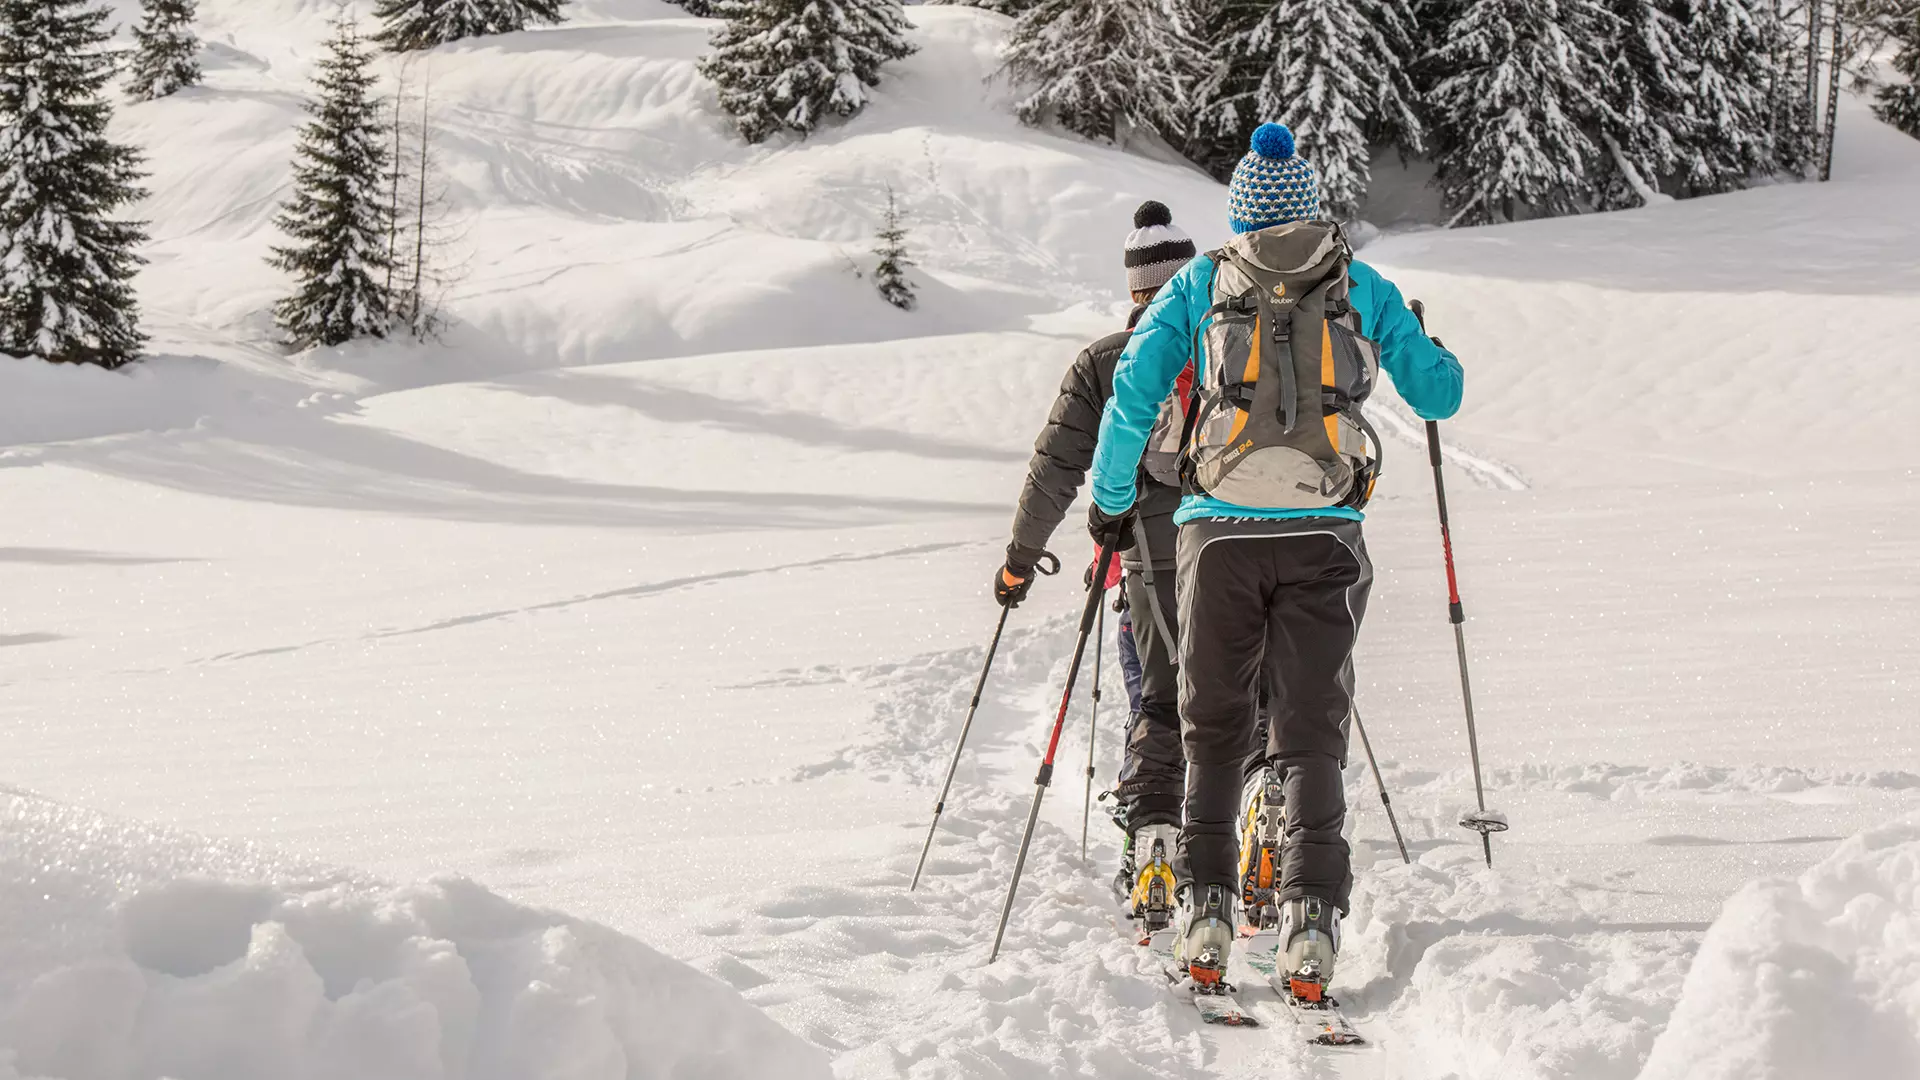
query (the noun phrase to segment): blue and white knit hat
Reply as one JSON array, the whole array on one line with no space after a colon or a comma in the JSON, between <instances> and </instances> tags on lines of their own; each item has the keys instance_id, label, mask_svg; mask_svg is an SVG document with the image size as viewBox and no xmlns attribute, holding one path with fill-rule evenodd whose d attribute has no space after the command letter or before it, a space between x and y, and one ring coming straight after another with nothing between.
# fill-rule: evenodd
<instances>
[{"instance_id":1,"label":"blue and white knit hat","mask_svg":"<svg viewBox=\"0 0 1920 1080\"><path fill-rule=\"evenodd\" d=\"M1228 194L1230 226L1235 233L1245 233L1296 221L1317 219L1320 215L1317 174L1310 163L1296 155L1294 135L1286 126L1267 122L1256 129L1250 141L1250 149L1237 165L1230 181Z\"/></svg>"}]
</instances>

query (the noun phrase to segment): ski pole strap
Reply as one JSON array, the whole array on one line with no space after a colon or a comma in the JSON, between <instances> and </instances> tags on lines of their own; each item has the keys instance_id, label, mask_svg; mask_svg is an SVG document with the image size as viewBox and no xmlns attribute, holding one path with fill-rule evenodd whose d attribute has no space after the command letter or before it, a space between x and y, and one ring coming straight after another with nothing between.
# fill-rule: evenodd
<instances>
[{"instance_id":1,"label":"ski pole strap","mask_svg":"<svg viewBox=\"0 0 1920 1080\"><path fill-rule=\"evenodd\" d=\"M1061 570L1061 563L1057 556L1050 552L1043 550L1036 562L1034 568L1039 574L1050 576L1056 575Z\"/></svg>"}]
</instances>

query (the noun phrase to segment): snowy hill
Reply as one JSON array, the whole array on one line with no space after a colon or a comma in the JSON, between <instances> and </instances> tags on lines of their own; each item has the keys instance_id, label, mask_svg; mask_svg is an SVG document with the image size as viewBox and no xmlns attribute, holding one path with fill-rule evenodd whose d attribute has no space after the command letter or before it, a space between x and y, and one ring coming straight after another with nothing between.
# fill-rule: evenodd
<instances>
[{"instance_id":1,"label":"snowy hill","mask_svg":"<svg viewBox=\"0 0 1920 1080\"><path fill-rule=\"evenodd\" d=\"M917 44L862 117L801 143L740 146L693 71L710 25L658 0L577 0L567 26L445 48L425 58L467 262L444 347L364 346L285 358L264 312L286 284L264 265L308 68L334 5L313 0L203 0L209 86L119 111L115 129L149 151L153 261L139 282L157 357L114 375L0 361L0 716L9 740L0 780L115 819L19 795L0 828L0 1076L257 1076L248 1053L318 1076L373 1074L338 1054L386 1052L381 1076L626 1075L618 1060L687 1033L738 1055L684 1066L696 1075L900 1076L1796 1077L1826 1074L1820 1047L1864 1078L1915 1072L1913 894L1920 746L1913 719L1918 370L1920 145L1846 108L1835 178L1603 216L1384 238L1361 253L1420 298L1469 370L1451 477L1491 798L1515 819L1489 873L1453 818L1471 797L1423 453L1391 394L1375 416L1394 444L1368 539L1381 572L1360 654L1361 704L1418 861L1401 868L1365 775L1352 774L1359 886L1344 967L1378 1050L1330 1058L1263 1034L1202 1031L1160 993L1150 963L1114 935L1104 899L1114 835L1096 821L1092 870L1078 859L1078 787L1053 790L1002 962L982 964L1066 655L1072 584L1044 583L1011 625L922 890L903 887L995 612L985 594L1033 436L1072 352L1121 318L1120 244L1136 202L1160 198L1204 247L1225 239L1223 190L1192 169L1017 126L991 73L1004 19L966 8L914 8ZM889 185L907 213L924 306L896 313L859 276ZM170 1043L129 1021L143 1001L193 1027ZM1108 704L1096 742L1103 783L1119 760L1118 713ZM527 1027L453 1026L470 1009L527 1013ZM73 1005L87 972L125 996ZM475 964L499 948L526 962L489 978ZM479 1063L509 1043L527 1067ZM450 873L482 883L389 887Z\"/></svg>"},{"instance_id":2,"label":"snowy hill","mask_svg":"<svg viewBox=\"0 0 1920 1080\"><path fill-rule=\"evenodd\" d=\"M147 1075L219 1078L460 1076L509 1078L566 1075L829 1075L824 1060L720 985L606 929L511 903L457 878L395 890L346 873L274 858L243 844L212 844L162 829L136 826L25 795L0 792L0 996L8 1006L0 1031L0 1076L97 1077Z\"/></svg>"}]
</instances>

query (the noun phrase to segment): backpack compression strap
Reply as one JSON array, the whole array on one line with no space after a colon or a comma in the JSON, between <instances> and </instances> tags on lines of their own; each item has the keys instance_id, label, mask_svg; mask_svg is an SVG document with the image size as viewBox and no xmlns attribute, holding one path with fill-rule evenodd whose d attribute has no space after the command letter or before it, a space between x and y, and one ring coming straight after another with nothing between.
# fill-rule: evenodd
<instances>
[{"instance_id":1,"label":"backpack compression strap","mask_svg":"<svg viewBox=\"0 0 1920 1080\"><path fill-rule=\"evenodd\" d=\"M1280 406L1277 414L1282 423L1282 433L1291 433L1298 424L1299 381L1292 352L1292 328L1291 313L1283 323L1274 313L1271 302L1264 289L1255 288L1248 292L1256 297L1259 312L1269 327L1273 343L1285 347L1286 362L1276 365L1281 375ZM1257 281L1259 269L1229 250L1222 249L1225 254L1249 279ZM1240 299L1243 303L1247 294L1242 294Z\"/></svg>"}]
</instances>

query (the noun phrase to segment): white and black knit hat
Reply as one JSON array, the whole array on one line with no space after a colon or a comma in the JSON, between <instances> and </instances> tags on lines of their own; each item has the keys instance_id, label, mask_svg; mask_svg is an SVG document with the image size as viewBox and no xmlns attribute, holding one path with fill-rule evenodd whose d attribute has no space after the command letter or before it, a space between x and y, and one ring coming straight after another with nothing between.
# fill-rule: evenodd
<instances>
[{"instance_id":1,"label":"white and black knit hat","mask_svg":"<svg viewBox=\"0 0 1920 1080\"><path fill-rule=\"evenodd\" d=\"M1134 215L1135 230L1126 238L1125 263L1129 292L1154 291L1164 285L1180 268L1197 255L1196 245L1186 233L1173 225L1169 208L1156 201L1146 201L1137 208Z\"/></svg>"}]
</instances>

